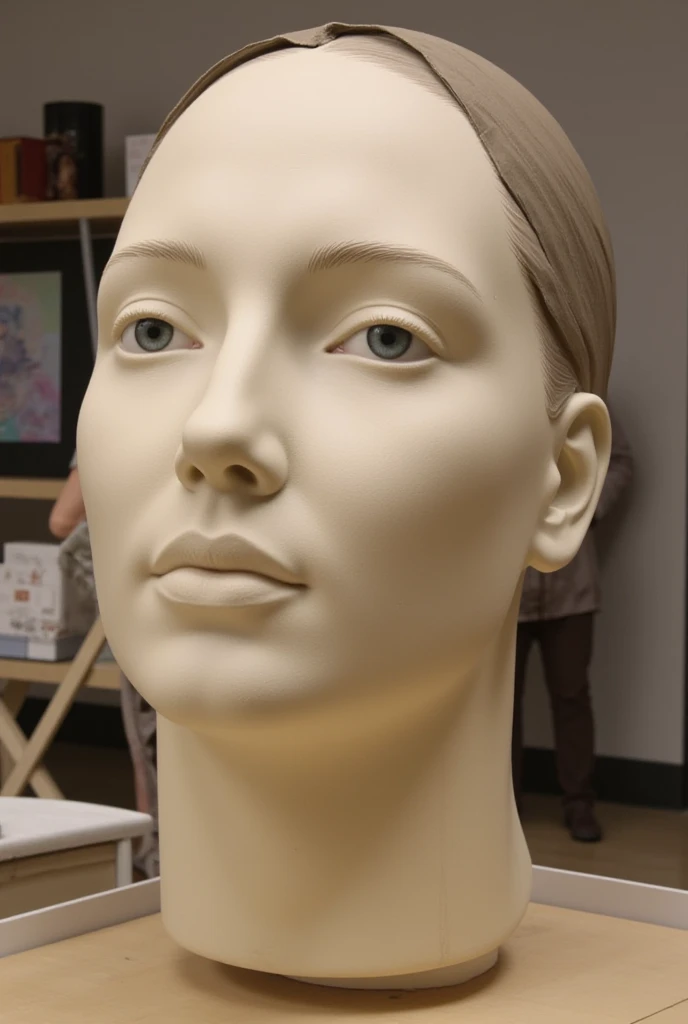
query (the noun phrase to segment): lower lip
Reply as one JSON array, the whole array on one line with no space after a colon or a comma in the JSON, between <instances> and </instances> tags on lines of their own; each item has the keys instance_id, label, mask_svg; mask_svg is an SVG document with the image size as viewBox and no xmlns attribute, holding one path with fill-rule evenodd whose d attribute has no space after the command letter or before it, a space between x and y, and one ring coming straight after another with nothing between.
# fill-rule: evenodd
<instances>
[{"instance_id":1,"label":"lower lip","mask_svg":"<svg viewBox=\"0 0 688 1024\"><path fill-rule=\"evenodd\" d=\"M156 578L159 589L166 598L174 603L207 607L254 607L280 603L296 596L303 588L291 585L254 573L213 571L191 567L177 569Z\"/></svg>"}]
</instances>

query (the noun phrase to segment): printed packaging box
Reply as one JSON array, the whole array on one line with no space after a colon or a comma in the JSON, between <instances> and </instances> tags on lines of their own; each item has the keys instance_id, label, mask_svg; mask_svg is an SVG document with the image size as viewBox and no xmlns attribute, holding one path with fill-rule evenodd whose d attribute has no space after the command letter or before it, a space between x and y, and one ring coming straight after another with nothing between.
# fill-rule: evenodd
<instances>
[{"instance_id":1,"label":"printed packaging box","mask_svg":"<svg viewBox=\"0 0 688 1024\"><path fill-rule=\"evenodd\" d=\"M91 623L70 583L61 573L58 559L59 545L41 544L7 543L4 548L5 560L0 567L0 636L23 637L39 643L54 643L66 638L83 637L90 627Z\"/></svg>"}]
</instances>

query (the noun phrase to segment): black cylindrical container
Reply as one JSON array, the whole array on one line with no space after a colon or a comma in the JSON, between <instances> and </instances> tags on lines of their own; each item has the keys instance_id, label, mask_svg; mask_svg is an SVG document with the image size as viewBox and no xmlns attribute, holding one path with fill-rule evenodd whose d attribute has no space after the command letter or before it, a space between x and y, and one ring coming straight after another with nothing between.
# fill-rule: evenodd
<instances>
[{"instance_id":1,"label":"black cylindrical container","mask_svg":"<svg viewBox=\"0 0 688 1024\"><path fill-rule=\"evenodd\" d=\"M72 199L97 198L103 196L103 108L100 104L87 102L52 102L44 105L44 133L48 143L48 199Z\"/></svg>"}]
</instances>

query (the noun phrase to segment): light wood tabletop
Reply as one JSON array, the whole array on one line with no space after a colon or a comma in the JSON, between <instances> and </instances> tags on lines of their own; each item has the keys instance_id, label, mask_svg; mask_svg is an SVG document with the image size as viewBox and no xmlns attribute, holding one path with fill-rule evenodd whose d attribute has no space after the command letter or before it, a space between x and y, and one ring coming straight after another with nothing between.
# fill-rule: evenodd
<instances>
[{"instance_id":1,"label":"light wood tabletop","mask_svg":"<svg viewBox=\"0 0 688 1024\"><path fill-rule=\"evenodd\" d=\"M652 1017L648 1024L685 1024L688 1020L688 1003L684 1001Z\"/></svg>"},{"instance_id":2,"label":"light wood tabletop","mask_svg":"<svg viewBox=\"0 0 688 1024\"><path fill-rule=\"evenodd\" d=\"M1 1020L17 1024L181 1024L286 1024L291 1021L312 1024L349 1024L355 1016L365 1017L366 1024L594 1024L636 1024L649 1018L659 1024L688 1024L688 932L542 906L531 906L521 927L507 945L498 966L486 976L459 988L412 993L356 992L322 988L225 967L181 951L165 934L159 916L149 917L0 960Z\"/></svg>"}]
</instances>

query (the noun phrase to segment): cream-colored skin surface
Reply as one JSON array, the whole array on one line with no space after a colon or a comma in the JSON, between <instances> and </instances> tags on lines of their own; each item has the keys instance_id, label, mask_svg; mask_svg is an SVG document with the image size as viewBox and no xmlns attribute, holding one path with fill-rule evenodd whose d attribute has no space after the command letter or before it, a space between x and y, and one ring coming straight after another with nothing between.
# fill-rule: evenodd
<instances>
[{"instance_id":1,"label":"cream-colored skin surface","mask_svg":"<svg viewBox=\"0 0 688 1024\"><path fill-rule=\"evenodd\" d=\"M99 293L100 353L80 418L78 450L102 614L110 643L123 670L159 712L159 765L164 919L179 943L210 958L262 971L369 984L433 984L452 979L426 973L479 959L481 971L520 919L529 897L530 863L513 802L510 775L513 651L521 573L529 562L554 569L572 558L587 528L606 472L609 420L600 399L577 394L555 423L547 417L537 322L510 242L498 184L483 148L455 104L388 70L325 50L287 52L244 65L209 88L174 125L141 179ZM433 259L372 258L325 269L321 253L352 242L419 250ZM149 317L172 324L169 347L155 353L141 348L136 322ZM370 347L368 330L391 323L386 339L409 350L391 360ZM193 246L194 265L154 254L152 241Z\"/></svg>"}]
</instances>

